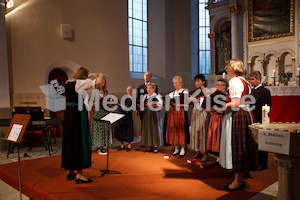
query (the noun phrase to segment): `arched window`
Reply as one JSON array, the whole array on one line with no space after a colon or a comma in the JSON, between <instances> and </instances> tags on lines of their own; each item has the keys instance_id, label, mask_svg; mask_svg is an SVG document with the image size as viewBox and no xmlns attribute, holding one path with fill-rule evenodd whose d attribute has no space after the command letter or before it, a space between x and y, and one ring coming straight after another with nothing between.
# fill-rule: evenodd
<instances>
[{"instance_id":1,"label":"arched window","mask_svg":"<svg viewBox=\"0 0 300 200\"><path fill-rule=\"evenodd\" d=\"M147 4L147 0L128 0L128 26L129 48L129 72L144 72L148 71L148 21L147 23L148 18L148 14L147 10L148 8Z\"/></svg>"},{"instance_id":2,"label":"arched window","mask_svg":"<svg viewBox=\"0 0 300 200\"><path fill-rule=\"evenodd\" d=\"M199 73L204 74L209 74L210 72L210 38L209 40L208 35L210 32L210 24L209 11L205 9L207 1L208 0L199 0Z\"/></svg>"}]
</instances>

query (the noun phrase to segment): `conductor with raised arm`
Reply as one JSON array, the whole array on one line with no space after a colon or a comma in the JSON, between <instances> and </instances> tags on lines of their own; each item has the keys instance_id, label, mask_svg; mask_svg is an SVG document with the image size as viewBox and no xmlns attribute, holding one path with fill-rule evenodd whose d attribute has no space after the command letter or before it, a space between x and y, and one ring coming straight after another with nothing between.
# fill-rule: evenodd
<instances>
[{"instance_id":1,"label":"conductor with raised arm","mask_svg":"<svg viewBox=\"0 0 300 200\"><path fill-rule=\"evenodd\" d=\"M82 174L82 170L91 167L91 142L90 133L87 110L84 105L82 111L79 110L78 99L78 93L83 90L87 90L91 88L95 88L96 85L101 84L104 78L109 78L105 75L100 73L95 73L89 74L89 72L86 68L80 67L74 74L66 83L66 109L64 114L63 133L62 156L62 160L61 167L68 171L67 180L75 180L76 184L81 183L88 183L93 181L89 179ZM94 77L97 79L92 79L89 77ZM77 175L75 172L76 169Z\"/></svg>"}]
</instances>

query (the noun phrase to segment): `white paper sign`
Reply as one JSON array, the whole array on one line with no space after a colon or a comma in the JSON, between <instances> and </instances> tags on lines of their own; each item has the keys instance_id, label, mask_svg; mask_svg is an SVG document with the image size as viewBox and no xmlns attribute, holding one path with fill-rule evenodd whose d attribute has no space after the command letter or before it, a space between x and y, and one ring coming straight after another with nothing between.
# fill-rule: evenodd
<instances>
[{"instance_id":1,"label":"white paper sign","mask_svg":"<svg viewBox=\"0 0 300 200\"><path fill-rule=\"evenodd\" d=\"M125 116L124 114L110 113L109 114L102 118L101 119L101 120L108 121L112 124L120 119Z\"/></svg>"},{"instance_id":2,"label":"white paper sign","mask_svg":"<svg viewBox=\"0 0 300 200\"><path fill-rule=\"evenodd\" d=\"M289 155L290 143L290 132L286 131L275 131L259 129L258 142L258 149L262 151L265 151Z\"/></svg>"},{"instance_id":3,"label":"white paper sign","mask_svg":"<svg viewBox=\"0 0 300 200\"><path fill-rule=\"evenodd\" d=\"M21 132L23 125L15 124L13 124L13 126L9 134L7 139L11 141L12 141L16 142Z\"/></svg>"}]
</instances>

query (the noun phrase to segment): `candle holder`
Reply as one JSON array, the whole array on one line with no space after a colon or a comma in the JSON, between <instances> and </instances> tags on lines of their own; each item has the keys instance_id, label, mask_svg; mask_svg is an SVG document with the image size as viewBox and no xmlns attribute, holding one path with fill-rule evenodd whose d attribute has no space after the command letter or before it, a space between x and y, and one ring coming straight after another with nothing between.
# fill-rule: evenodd
<instances>
[{"instance_id":1,"label":"candle holder","mask_svg":"<svg viewBox=\"0 0 300 200\"><path fill-rule=\"evenodd\" d=\"M300 85L300 75L296 76L298 80L298 85Z\"/></svg>"},{"instance_id":2,"label":"candle holder","mask_svg":"<svg viewBox=\"0 0 300 200\"><path fill-rule=\"evenodd\" d=\"M273 85L276 86L276 78L278 77L273 76L275 77L270 77L273 78Z\"/></svg>"}]
</instances>

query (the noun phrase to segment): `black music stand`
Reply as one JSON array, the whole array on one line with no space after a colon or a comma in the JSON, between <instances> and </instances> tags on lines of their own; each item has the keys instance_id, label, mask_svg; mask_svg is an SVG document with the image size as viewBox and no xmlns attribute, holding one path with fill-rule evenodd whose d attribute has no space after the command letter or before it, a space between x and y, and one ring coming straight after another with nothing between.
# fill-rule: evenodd
<instances>
[{"instance_id":1,"label":"black music stand","mask_svg":"<svg viewBox=\"0 0 300 200\"><path fill-rule=\"evenodd\" d=\"M108 114L104 117L100 119L94 119L95 121L99 121L108 123L112 124L117 121L123 117L124 117L124 114L108 113L110 114ZM109 170L109 140L107 143L107 166L105 170L101 170L102 174L99 176L101 177L105 175L107 173L112 173L121 174L121 173L117 171Z\"/></svg>"},{"instance_id":2,"label":"black music stand","mask_svg":"<svg viewBox=\"0 0 300 200\"><path fill-rule=\"evenodd\" d=\"M15 144L18 144L18 167L19 183L20 199L22 199L21 179L20 161L19 144L20 144L25 131L31 117L30 115L26 114L15 114L12 119L10 123L9 127L4 138L0 138L7 141L12 142Z\"/></svg>"}]
</instances>

